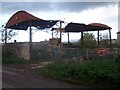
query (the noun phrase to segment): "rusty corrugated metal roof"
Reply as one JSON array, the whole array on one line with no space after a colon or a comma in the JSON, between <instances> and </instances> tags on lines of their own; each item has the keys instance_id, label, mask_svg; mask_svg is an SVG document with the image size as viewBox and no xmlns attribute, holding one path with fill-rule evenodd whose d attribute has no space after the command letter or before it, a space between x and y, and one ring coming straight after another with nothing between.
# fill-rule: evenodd
<instances>
[{"instance_id":1,"label":"rusty corrugated metal roof","mask_svg":"<svg viewBox=\"0 0 120 90\"><path fill-rule=\"evenodd\" d=\"M94 31L103 30L112 29L112 28L104 24L98 23L92 23L87 25L79 23L70 23L65 27L65 31L68 32L79 32L90 31Z\"/></svg>"},{"instance_id":2,"label":"rusty corrugated metal roof","mask_svg":"<svg viewBox=\"0 0 120 90\"><path fill-rule=\"evenodd\" d=\"M33 26L39 28L40 29L49 28L56 24L58 21L59 20L44 20L40 18L36 17L29 13L25 11L19 11L15 13L8 21L6 25L6 28L14 29L23 30L28 30L26 29L30 26Z\"/></svg>"},{"instance_id":3,"label":"rusty corrugated metal roof","mask_svg":"<svg viewBox=\"0 0 120 90\"><path fill-rule=\"evenodd\" d=\"M13 15L8 21L6 25L6 27L9 27L15 24L16 24L29 20L43 20L41 19L36 17L29 13L25 11L19 11Z\"/></svg>"},{"instance_id":4,"label":"rusty corrugated metal roof","mask_svg":"<svg viewBox=\"0 0 120 90\"><path fill-rule=\"evenodd\" d=\"M111 27L104 24L98 23L89 23L91 24L87 24L91 26L95 26L102 27L108 29L113 29Z\"/></svg>"}]
</instances>

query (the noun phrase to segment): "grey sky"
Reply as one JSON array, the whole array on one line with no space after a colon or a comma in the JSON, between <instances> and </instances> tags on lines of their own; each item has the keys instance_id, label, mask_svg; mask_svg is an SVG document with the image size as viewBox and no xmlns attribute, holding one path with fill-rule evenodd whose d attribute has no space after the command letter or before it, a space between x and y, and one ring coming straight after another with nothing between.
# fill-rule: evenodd
<instances>
[{"instance_id":1,"label":"grey sky","mask_svg":"<svg viewBox=\"0 0 120 90\"><path fill-rule=\"evenodd\" d=\"M32 14L43 19L57 19L64 20L64 17L66 22L76 22L81 23L81 22L86 24L91 23L92 23L96 22L105 24L112 27L112 38L116 38L116 33L118 30L117 24L118 16L116 8L117 9L118 9L117 6L118 3L116 2L33 2L35 1L31 2L22 2L22 0L17 0L21 2L10 2L12 1L6 2L2 2L2 12L3 18L0 18L2 20L3 20L2 24L7 22L8 19L15 13L20 10L24 10L27 11ZM42 36L36 33L34 36L34 40L38 40L38 35L39 37L41 40L45 40L44 39L44 36L48 36L49 39L49 35L48 34L46 35L42 34L44 35ZM78 39L79 37L77 35L73 36L72 34L71 39ZM20 36L23 37L23 32L21 32ZM30 40L29 39L29 38L24 39L24 41ZM23 41L22 37L21 39L17 41ZM24 33L24 34L26 38L26 33ZM104 8L104 7L108 7L109 8ZM58 11L62 11L63 12L60 12ZM30 1L28 0L27 0L25 1ZM36 36L37 36L36 39L35 36ZM92 10L87 10L90 9ZM57 11L57 12L53 12L56 11ZM99 0L101 1L103 0ZM82 12L83 11L85 12Z\"/></svg>"},{"instance_id":2,"label":"grey sky","mask_svg":"<svg viewBox=\"0 0 120 90\"><path fill-rule=\"evenodd\" d=\"M54 10L59 11L75 12L78 12L89 9L93 9L99 7L106 7L110 5L114 5L118 3L112 2L2 2L2 12L3 14L7 14L16 12L20 10L33 11L33 12L38 11L44 11L46 12Z\"/></svg>"}]
</instances>

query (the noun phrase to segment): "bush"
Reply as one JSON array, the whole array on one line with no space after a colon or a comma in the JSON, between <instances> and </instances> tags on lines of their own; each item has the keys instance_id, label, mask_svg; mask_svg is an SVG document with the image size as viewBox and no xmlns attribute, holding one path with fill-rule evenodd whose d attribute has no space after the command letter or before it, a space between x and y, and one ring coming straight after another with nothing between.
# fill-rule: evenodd
<instances>
[{"instance_id":1,"label":"bush","mask_svg":"<svg viewBox=\"0 0 120 90\"><path fill-rule=\"evenodd\" d=\"M39 75L42 75L43 76L52 78L62 80L73 83L78 84L94 85L92 86L98 85L96 86L101 85L102 87L104 86L102 85L111 87L115 86L119 86L120 84L120 67L119 63L117 63L111 60L93 60L95 61L90 61L82 63L73 63L69 64L65 62L58 62L60 63L55 62L51 64L50 64L47 66L42 68L41 70L41 67L38 71Z\"/></svg>"}]
</instances>

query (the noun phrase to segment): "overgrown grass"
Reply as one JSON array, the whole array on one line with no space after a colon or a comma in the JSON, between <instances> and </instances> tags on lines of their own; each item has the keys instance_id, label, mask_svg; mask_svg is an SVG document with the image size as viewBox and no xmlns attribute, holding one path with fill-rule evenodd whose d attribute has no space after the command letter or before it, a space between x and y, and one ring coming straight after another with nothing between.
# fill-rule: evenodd
<instances>
[{"instance_id":1,"label":"overgrown grass","mask_svg":"<svg viewBox=\"0 0 120 90\"><path fill-rule=\"evenodd\" d=\"M10 57L3 57L2 60L2 64L24 64L28 62L22 58Z\"/></svg>"},{"instance_id":2,"label":"overgrown grass","mask_svg":"<svg viewBox=\"0 0 120 90\"><path fill-rule=\"evenodd\" d=\"M83 84L92 86L97 87L119 87L120 85L120 63L115 62L111 60L107 60L101 59L103 60L97 60L89 61L82 63L69 63L71 64L64 62L55 62L46 66L47 67L40 68L38 71L39 75L46 77L52 78L60 80L64 80L64 81L76 84Z\"/></svg>"}]
</instances>

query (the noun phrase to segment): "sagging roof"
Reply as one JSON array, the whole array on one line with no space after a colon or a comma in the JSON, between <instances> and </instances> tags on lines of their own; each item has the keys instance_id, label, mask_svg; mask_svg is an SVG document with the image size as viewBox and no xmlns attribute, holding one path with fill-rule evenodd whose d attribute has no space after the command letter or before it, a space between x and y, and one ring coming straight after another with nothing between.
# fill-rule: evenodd
<instances>
[{"instance_id":1,"label":"sagging roof","mask_svg":"<svg viewBox=\"0 0 120 90\"><path fill-rule=\"evenodd\" d=\"M112 28L104 24L98 23L90 23L92 24L88 24L86 30L87 31L94 31L103 30L112 29Z\"/></svg>"},{"instance_id":2,"label":"sagging roof","mask_svg":"<svg viewBox=\"0 0 120 90\"><path fill-rule=\"evenodd\" d=\"M65 28L65 32L80 32L84 31L85 27L85 24L81 24L83 23L79 24L81 23L69 23Z\"/></svg>"},{"instance_id":3,"label":"sagging roof","mask_svg":"<svg viewBox=\"0 0 120 90\"><path fill-rule=\"evenodd\" d=\"M19 11L15 13L8 21L6 25L6 28L12 29L23 30L27 30L29 26L38 27L36 28L42 29L49 28L56 24L58 21L59 20L44 20L36 17L29 13L25 11Z\"/></svg>"},{"instance_id":4,"label":"sagging roof","mask_svg":"<svg viewBox=\"0 0 120 90\"><path fill-rule=\"evenodd\" d=\"M98 23L92 23L87 25L78 23L69 23L65 28L65 32L79 32L90 31L94 31L103 30L112 29L112 28L104 24Z\"/></svg>"}]
</instances>

